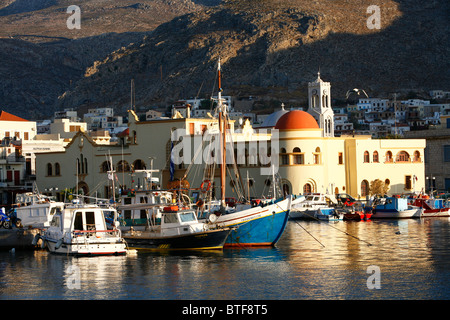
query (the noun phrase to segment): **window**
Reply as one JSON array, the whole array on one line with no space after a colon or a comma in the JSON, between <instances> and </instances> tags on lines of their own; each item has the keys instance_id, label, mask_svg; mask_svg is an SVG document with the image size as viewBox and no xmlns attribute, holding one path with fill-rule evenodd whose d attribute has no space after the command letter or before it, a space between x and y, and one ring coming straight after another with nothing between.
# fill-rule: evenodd
<instances>
[{"instance_id":1,"label":"window","mask_svg":"<svg viewBox=\"0 0 450 320\"><path fill-rule=\"evenodd\" d=\"M101 165L100 172L105 173L111 170L110 162L108 161L104 161Z\"/></svg>"},{"instance_id":2,"label":"window","mask_svg":"<svg viewBox=\"0 0 450 320\"><path fill-rule=\"evenodd\" d=\"M375 151L373 153L373 161L374 163L378 163L379 161L378 153L379 152Z\"/></svg>"},{"instance_id":3,"label":"window","mask_svg":"<svg viewBox=\"0 0 450 320\"><path fill-rule=\"evenodd\" d=\"M321 155L320 151L321 152L319 147L318 146L313 154L314 158L314 164L320 164L321 162Z\"/></svg>"},{"instance_id":4,"label":"window","mask_svg":"<svg viewBox=\"0 0 450 320\"><path fill-rule=\"evenodd\" d=\"M52 169L52 165L53 164L49 163L47 165L47 176L52 176L53 174Z\"/></svg>"},{"instance_id":5,"label":"window","mask_svg":"<svg viewBox=\"0 0 450 320\"><path fill-rule=\"evenodd\" d=\"M369 153L370 152L366 151L364 153L364 163L368 163L370 162L370 158Z\"/></svg>"},{"instance_id":6,"label":"window","mask_svg":"<svg viewBox=\"0 0 450 320\"><path fill-rule=\"evenodd\" d=\"M82 212L76 212L74 223L74 230L83 230L83 229Z\"/></svg>"},{"instance_id":7,"label":"window","mask_svg":"<svg viewBox=\"0 0 450 320\"><path fill-rule=\"evenodd\" d=\"M146 168L144 161L143 161L139 159L135 161L134 160L133 166L134 170L145 170Z\"/></svg>"},{"instance_id":8,"label":"window","mask_svg":"<svg viewBox=\"0 0 450 320\"><path fill-rule=\"evenodd\" d=\"M443 146L444 162L450 162L450 145L445 145Z\"/></svg>"},{"instance_id":9,"label":"window","mask_svg":"<svg viewBox=\"0 0 450 320\"><path fill-rule=\"evenodd\" d=\"M130 167L127 161L123 160L121 162L120 160L117 166L117 172L128 172L130 171Z\"/></svg>"},{"instance_id":10,"label":"window","mask_svg":"<svg viewBox=\"0 0 450 320\"><path fill-rule=\"evenodd\" d=\"M340 152L338 154L338 164L343 164L343 154L344 153Z\"/></svg>"},{"instance_id":11,"label":"window","mask_svg":"<svg viewBox=\"0 0 450 320\"><path fill-rule=\"evenodd\" d=\"M414 153L413 162L421 162L420 152L416 150Z\"/></svg>"},{"instance_id":12,"label":"window","mask_svg":"<svg viewBox=\"0 0 450 320\"><path fill-rule=\"evenodd\" d=\"M304 161L303 154L301 154L301 149L297 147L293 149L294 157L294 164L304 164Z\"/></svg>"},{"instance_id":13,"label":"window","mask_svg":"<svg viewBox=\"0 0 450 320\"><path fill-rule=\"evenodd\" d=\"M55 163L55 175L58 176L60 175L60 167L59 163Z\"/></svg>"},{"instance_id":14,"label":"window","mask_svg":"<svg viewBox=\"0 0 450 320\"><path fill-rule=\"evenodd\" d=\"M393 162L392 153L391 151L387 151L385 156L386 158L385 163L386 161L388 163Z\"/></svg>"},{"instance_id":15,"label":"window","mask_svg":"<svg viewBox=\"0 0 450 320\"><path fill-rule=\"evenodd\" d=\"M24 132L24 140L29 140L29 133L28 132Z\"/></svg>"},{"instance_id":16,"label":"window","mask_svg":"<svg viewBox=\"0 0 450 320\"><path fill-rule=\"evenodd\" d=\"M445 190L448 192L450 192L450 178L445 178L444 182L445 184Z\"/></svg>"},{"instance_id":17,"label":"window","mask_svg":"<svg viewBox=\"0 0 450 320\"><path fill-rule=\"evenodd\" d=\"M405 175L405 189L408 190L412 189L412 183L411 185L412 180L411 179L411 175L407 175L406 177Z\"/></svg>"},{"instance_id":18,"label":"window","mask_svg":"<svg viewBox=\"0 0 450 320\"><path fill-rule=\"evenodd\" d=\"M405 151L401 151L397 154L396 159L396 161L399 162L408 162L410 157L409 158L409 154Z\"/></svg>"},{"instance_id":19,"label":"window","mask_svg":"<svg viewBox=\"0 0 450 320\"><path fill-rule=\"evenodd\" d=\"M312 188L311 184L307 183L303 186L303 194L311 193L312 192Z\"/></svg>"},{"instance_id":20,"label":"window","mask_svg":"<svg viewBox=\"0 0 450 320\"><path fill-rule=\"evenodd\" d=\"M367 180L363 180L361 183L361 196L364 197L368 195L369 195L369 184Z\"/></svg>"},{"instance_id":21,"label":"window","mask_svg":"<svg viewBox=\"0 0 450 320\"><path fill-rule=\"evenodd\" d=\"M286 149L284 148L282 148L280 149L281 165L289 165L289 156L286 152Z\"/></svg>"},{"instance_id":22,"label":"window","mask_svg":"<svg viewBox=\"0 0 450 320\"><path fill-rule=\"evenodd\" d=\"M89 230L96 230L95 221L95 213L93 212L85 212L86 225L86 229Z\"/></svg>"}]
</instances>

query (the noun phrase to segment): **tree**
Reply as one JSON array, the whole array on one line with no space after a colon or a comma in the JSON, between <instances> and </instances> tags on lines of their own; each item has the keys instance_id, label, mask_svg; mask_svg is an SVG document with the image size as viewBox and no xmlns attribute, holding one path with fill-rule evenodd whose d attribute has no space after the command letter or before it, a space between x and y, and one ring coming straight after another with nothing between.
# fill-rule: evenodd
<instances>
[{"instance_id":1,"label":"tree","mask_svg":"<svg viewBox=\"0 0 450 320\"><path fill-rule=\"evenodd\" d=\"M374 195L379 195L384 196L388 191L390 187L389 186L389 185L382 181L378 179L375 180L370 182L369 192L371 196Z\"/></svg>"}]
</instances>

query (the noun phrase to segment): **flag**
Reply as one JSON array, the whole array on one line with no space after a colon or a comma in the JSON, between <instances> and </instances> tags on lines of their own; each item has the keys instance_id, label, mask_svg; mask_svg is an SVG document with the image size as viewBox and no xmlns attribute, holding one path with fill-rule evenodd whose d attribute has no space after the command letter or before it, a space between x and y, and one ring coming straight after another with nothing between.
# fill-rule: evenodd
<instances>
[{"instance_id":1,"label":"flag","mask_svg":"<svg viewBox=\"0 0 450 320\"><path fill-rule=\"evenodd\" d=\"M171 148L170 161L170 165L169 169L170 173L170 181L173 181L174 179L174 172L175 168L173 160L173 142L171 142Z\"/></svg>"}]
</instances>

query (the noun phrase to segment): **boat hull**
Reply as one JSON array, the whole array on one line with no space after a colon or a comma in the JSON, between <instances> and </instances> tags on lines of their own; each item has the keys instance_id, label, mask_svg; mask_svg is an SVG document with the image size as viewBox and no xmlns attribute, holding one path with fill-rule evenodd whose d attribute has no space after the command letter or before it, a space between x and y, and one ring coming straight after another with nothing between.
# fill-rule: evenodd
<instances>
[{"instance_id":1,"label":"boat hull","mask_svg":"<svg viewBox=\"0 0 450 320\"><path fill-rule=\"evenodd\" d=\"M223 229L217 229L175 236L161 237L152 236L150 233L142 232L134 234L124 234L123 237L127 243L129 248L140 250L152 251L173 250L214 250L223 249L226 240L231 230L232 229L227 228Z\"/></svg>"},{"instance_id":2,"label":"boat hull","mask_svg":"<svg viewBox=\"0 0 450 320\"><path fill-rule=\"evenodd\" d=\"M225 248L234 247L272 246L276 244L282 235L286 227L290 211L291 199L289 198L281 201L263 206L258 206L233 213L225 214L218 217L216 224L226 227L236 227L236 229L231 231L224 245Z\"/></svg>"},{"instance_id":3,"label":"boat hull","mask_svg":"<svg viewBox=\"0 0 450 320\"><path fill-rule=\"evenodd\" d=\"M413 218L419 218L421 214L421 209L411 209L399 211L395 210L390 210L374 209L371 219L392 219Z\"/></svg>"},{"instance_id":4,"label":"boat hull","mask_svg":"<svg viewBox=\"0 0 450 320\"><path fill-rule=\"evenodd\" d=\"M126 254L127 250L125 242L119 241L116 243L107 242L85 243L65 243L59 244L57 240L51 239L46 239L44 238L46 246L51 253L71 255L82 256L94 256L117 255L121 255Z\"/></svg>"},{"instance_id":5,"label":"boat hull","mask_svg":"<svg viewBox=\"0 0 450 320\"><path fill-rule=\"evenodd\" d=\"M450 209L431 209L429 210L424 210L421 215L421 217L449 217L450 215Z\"/></svg>"},{"instance_id":6,"label":"boat hull","mask_svg":"<svg viewBox=\"0 0 450 320\"><path fill-rule=\"evenodd\" d=\"M292 209L289 214L289 219L296 220L294 219L311 220L315 220L316 215L318 211L318 209Z\"/></svg>"}]
</instances>

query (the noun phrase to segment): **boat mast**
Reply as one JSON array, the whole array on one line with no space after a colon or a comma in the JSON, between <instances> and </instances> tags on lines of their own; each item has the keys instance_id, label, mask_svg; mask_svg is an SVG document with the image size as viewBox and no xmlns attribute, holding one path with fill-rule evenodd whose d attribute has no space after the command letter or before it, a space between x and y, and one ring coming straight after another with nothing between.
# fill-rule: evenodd
<instances>
[{"instance_id":1,"label":"boat mast","mask_svg":"<svg viewBox=\"0 0 450 320\"><path fill-rule=\"evenodd\" d=\"M220 197L221 205L221 209L224 210L226 206L225 201L225 192L226 170L226 124L225 126L226 121L225 116L226 118L226 106L222 104L221 91L222 91L221 82L221 69L220 58L219 56L218 67L218 102L219 120L220 144L221 156L220 171L221 193L221 199Z\"/></svg>"}]
</instances>

